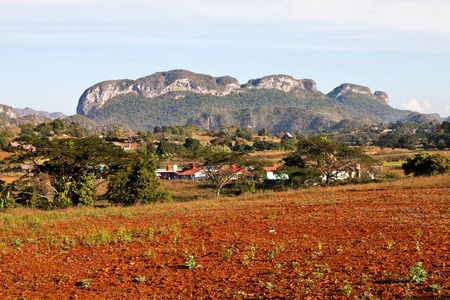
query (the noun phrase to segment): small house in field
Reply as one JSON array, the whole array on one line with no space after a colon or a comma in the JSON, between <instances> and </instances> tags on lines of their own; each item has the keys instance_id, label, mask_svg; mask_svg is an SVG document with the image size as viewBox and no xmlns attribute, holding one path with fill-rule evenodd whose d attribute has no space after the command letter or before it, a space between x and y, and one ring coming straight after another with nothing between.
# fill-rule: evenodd
<instances>
[{"instance_id":1,"label":"small house in field","mask_svg":"<svg viewBox=\"0 0 450 300\"><path fill-rule=\"evenodd\" d=\"M289 179L289 176L286 174L276 174L275 171L281 166L271 166L269 167L263 167L263 168L266 172L266 173L265 181L272 182L270 181L284 180Z\"/></svg>"},{"instance_id":2,"label":"small house in field","mask_svg":"<svg viewBox=\"0 0 450 300\"><path fill-rule=\"evenodd\" d=\"M284 139L288 139L291 140L296 138L290 133L288 131L287 134L286 132L282 138Z\"/></svg>"},{"instance_id":3,"label":"small house in field","mask_svg":"<svg viewBox=\"0 0 450 300\"><path fill-rule=\"evenodd\" d=\"M197 180L204 180L205 178L205 174L203 170L199 168L196 168L194 164L192 167L192 168L182 171L177 174L178 178L178 179Z\"/></svg>"},{"instance_id":4,"label":"small house in field","mask_svg":"<svg viewBox=\"0 0 450 300\"><path fill-rule=\"evenodd\" d=\"M178 173L177 165L173 165L173 166L168 165L165 169L159 169L155 171L158 178L161 179L171 180L174 179L178 179L177 176L179 172Z\"/></svg>"}]
</instances>

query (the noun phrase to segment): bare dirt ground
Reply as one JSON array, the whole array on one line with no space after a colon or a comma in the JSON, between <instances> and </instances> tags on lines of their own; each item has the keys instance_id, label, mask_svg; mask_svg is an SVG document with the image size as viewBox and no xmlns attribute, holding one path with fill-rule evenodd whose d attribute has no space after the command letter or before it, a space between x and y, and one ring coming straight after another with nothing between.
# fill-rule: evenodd
<instances>
[{"instance_id":1,"label":"bare dirt ground","mask_svg":"<svg viewBox=\"0 0 450 300\"><path fill-rule=\"evenodd\" d=\"M96 208L67 210L62 212L48 212L22 211L0 215L0 299L292 299L450 299L450 186L441 187L376 189L367 191L362 190L324 189L236 198L124 208ZM426 282L412 282L408 279L409 269L420 261L426 274Z\"/></svg>"}]
</instances>

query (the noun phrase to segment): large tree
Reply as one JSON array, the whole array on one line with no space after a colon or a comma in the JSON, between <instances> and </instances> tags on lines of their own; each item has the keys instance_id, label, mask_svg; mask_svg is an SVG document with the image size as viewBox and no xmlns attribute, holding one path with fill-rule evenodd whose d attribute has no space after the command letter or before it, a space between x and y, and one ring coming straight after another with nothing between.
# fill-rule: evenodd
<instances>
[{"instance_id":1,"label":"large tree","mask_svg":"<svg viewBox=\"0 0 450 300\"><path fill-rule=\"evenodd\" d=\"M440 154L419 153L414 156L410 158L402 165L402 169L403 169L406 175L413 174L416 176L429 176L450 173L450 159Z\"/></svg>"},{"instance_id":2,"label":"large tree","mask_svg":"<svg viewBox=\"0 0 450 300\"><path fill-rule=\"evenodd\" d=\"M339 173L342 172L355 170L356 164L369 165L375 161L372 158L364 153L362 147L351 147L344 143L333 141L324 136L319 137L301 138L298 143L298 149L296 155L302 157L305 165L301 168L307 167L316 172L319 172L324 180L326 185L329 185L330 180L337 179Z\"/></svg>"},{"instance_id":3,"label":"large tree","mask_svg":"<svg viewBox=\"0 0 450 300\"><path fill-rule=\"evenodd\" d=\"M114 204L130 205L143 204L147 204L161 200L168 200L166 199L161 199L161 194L158 192L159 182L155 174L156 164L153 158L149 157L136 162L128 169L122 171L115 175L111 176L108 186L108 200Z\"/></svg>"},{"instance_id":4,"label":"large tree","mask_svg":"<svg viewBox=\"0 0 450 300\"><path fill-rule=\"evenodd\" d=\"M27 164L35 176L39 176L46 173L48 180L42 184L48 185L54 192L54 196L52 199L46 196L42 196L45 200L58 207L65 207L73 205L90 205L94 203L96 199L95 194L96 188L93 184L94 179L98 176L106 177L109 173L117 171L137 160L137 155L131 152L127 152L120 148L99 138L86 138L82 139L28 140L28 147L20 146L15 148L16 155L10 157L5 160L5 165L9 167L20 164Z\"/></svg>"}]
</instances>

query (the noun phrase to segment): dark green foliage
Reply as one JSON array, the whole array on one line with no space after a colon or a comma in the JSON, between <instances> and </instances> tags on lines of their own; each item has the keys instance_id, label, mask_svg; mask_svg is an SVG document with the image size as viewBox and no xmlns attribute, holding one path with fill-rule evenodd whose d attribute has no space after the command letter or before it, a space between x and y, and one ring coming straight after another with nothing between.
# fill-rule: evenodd
<instances>
[{"instance_id":1,"label":"dark green foliage","mask_svg":"<svg viewBox=\"0 0 450 300\"><path fill-rule=\"evenodd\" d=\"M434 132L430 133L427 137L427 142L424 146L428 148L430 148L434 147L443 150L446 148L450 148L450 123L446 122L443 122L439 128Z\"/></svg>"},{"instance_id":2,"label":"dark green foliage","mask_svg":"<svg viewBox=\"0 0 450 300\"><path fill-rule=\"evenodd\" d=\"M399 138L397 135L389 133L385 134L383 134L373 143L376 145L380 147L381 149L386 148L390 148L395 149L398 145Z\"/></svg>"},{"instance_id":3,"label":"dark green foliage","mask_svg":"<svg viewBox=\"0 0 450 300\"><path fill-rule=\"evenodd\" d=\"M416 176L429 176L450 173L450 159L440 154L433 154L431 155L427 153L420 153L410 158L401 166L406 175L413 174Z\"/></svg>"},{"instance_id":4,"label":"dark green foliage","mask_svg":"<svg viewBox=\"0 0 450 300\"><path fill-rule=\"evenodd\" d=\"M232 151L243 152L247 152L252 150L252 146L249 145L245 140L241 139L238 139L235 144L230 148Z\"/></svg>"},{"instance_id":5,"label":"dark green foliage","mask_svg":"<svg viewBox=\"0 0 450 300\"><path fill-rule=\"evenodd\" d=\"M187 149L185 150L192 151L196 151L200 149L202 147L200 141L196 139L192 138L186 138L185 143L182 145Z\"/></svg>"},{"instance_id":6,"label":"dark green foliage","mask_svg":"<svg viewBox=\"0 0 450 300\"><path fill-rule=\"evenodd\" d=\"M181 145L162 140L159 144L157 148L156 153L159 157L164 157L166 158L183 152L186 149Z\"/></svg>"},{"instance_id":7,"label":"dark green foliage","mask_svg":"<svg viewBox=\"0 0 450 300\"><path fill-rule=\"evenodd\" d=\"M399 148L405 148L411 150L412 150L416 149L416 145L418 141L417 138L418 137L414 134L405 134L399 137L398 144Z\"/></svg>"},{"instance_id":8,"label":"dark green foliage","mask_svg":"<svg viewBox=\"0 0 450 300\"><path fill-rule=\"evenodd\" d=\"M258 136L267 136L268 134L268 130L266 128L262 128L262 129L258 131Z\"/></svg>"},{"instance_id":9,"label":"dark green foliage","mask_svg":"<svg viewBox=\"0 0 450 300\"><path fill-rule=\"evenodd\" d=\"M170 200L170 196L165 193L162 193L160 198L157 190L160 185L155 173L156 167L155 161L148 159L145 160L136 162L131 168L130 170L125 170L111 177L108 187L108 198L111 203L125 205L147 204L155 202L159 200Z\"/></svg>"},{"instance_id":10,"label":"dark green foliage","mask_svg":"<svg viewBox=\"0 0 450 300\"><path fill-rule=\"evenodd\" d=\"M279 143L272 141L264 141L258 140L260 141L256 141L253 145L253 149L256 151L264 151L271 150L269 151L277 150L281 150L282 148L283 147Z\"/></svg>"}]
</instances>

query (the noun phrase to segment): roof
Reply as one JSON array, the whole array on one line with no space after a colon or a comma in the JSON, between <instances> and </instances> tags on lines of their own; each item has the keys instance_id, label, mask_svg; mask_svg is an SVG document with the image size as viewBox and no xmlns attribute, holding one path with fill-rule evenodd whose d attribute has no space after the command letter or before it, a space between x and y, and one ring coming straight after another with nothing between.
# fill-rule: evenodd
<instances>
[{"instance_id":1,"label":"roof","mask_svg":"<svg viewBox=\"0 0 450 300\"><path fill-rule=\"evenodd\" d=\"M271 166L267 167L263 167L264 170L267 171L275 171L281 166Z\"/></svg>"},{"instance_id":2,"label":"roof","mask_svg":"<svg viewBox=\"0 0 450 300\"><path fill-rule=\"evenodd\" d=\"M179 173L177 174L182 176L184 175L185 176L189 175L193 175L201 170L200 168L193 168L186 170Z\"/></svg>"}]
</instances>

